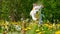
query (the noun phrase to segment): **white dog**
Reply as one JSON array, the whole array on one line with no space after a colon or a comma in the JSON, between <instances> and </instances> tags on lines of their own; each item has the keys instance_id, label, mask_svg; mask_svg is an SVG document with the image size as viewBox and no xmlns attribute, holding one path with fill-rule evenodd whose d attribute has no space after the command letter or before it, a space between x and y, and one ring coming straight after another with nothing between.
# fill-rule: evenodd
<instances>
[{"instance_id":1,"label":"white dog","mask_svg":"<svg viewBox=\"0 0 60 34\"><path fill-rule=\"evenodd\" d=\"M33 4L33 8L30 13L31 16L33 20L37 20L37 18L35 16L36 12L40 10L38 9L40 9L44 6L43 5L39 5L39 6L35 4Z\"/></svg>"}]
</instances>

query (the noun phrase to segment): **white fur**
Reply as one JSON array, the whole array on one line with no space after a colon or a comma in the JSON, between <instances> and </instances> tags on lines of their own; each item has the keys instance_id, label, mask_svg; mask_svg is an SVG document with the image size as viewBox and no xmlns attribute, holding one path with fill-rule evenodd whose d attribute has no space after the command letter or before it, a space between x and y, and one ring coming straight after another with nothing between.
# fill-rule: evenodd
<instances>
[{"instance_id":1,"label":"white fur","mask_svg":"<svg viewBox=\"0 0 60 34\"><path fill-rule=\"evenodd\" d=\"M37 18L35 16L36 12L40 10L39 9L43 6L39 5L41 6L34 6L30 13L31 16L33 20L37 20Z\"/></svg>"}]
</instances>

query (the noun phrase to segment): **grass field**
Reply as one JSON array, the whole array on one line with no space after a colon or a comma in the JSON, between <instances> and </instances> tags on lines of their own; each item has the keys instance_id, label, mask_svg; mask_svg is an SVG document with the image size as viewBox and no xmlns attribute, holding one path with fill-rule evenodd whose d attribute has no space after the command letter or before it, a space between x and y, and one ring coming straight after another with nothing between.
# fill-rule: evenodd
<instances>
[{"instance_id":1,"label":"grass field","mask_svg":"<svg viewBox=\"0 0 60 34\"><path fill-rule=\"evenodd\" d=\"M34 24L31 29L32 30L28 30L27 29L26 34L60 34L60 24L55 25L55 26L47 24L42 24L42 25L39 29L37 25L38 24Z\"/></svg>"},{"instance_id":2,"label":"grass field","mask_svg":"<svg viewBox=\"0 0 60 34\"><path fill-rule=\"evenodd\" d=\"M23 30L25 30L25 34L60 34L60 24L56 24L54 25L45 23L41 25L43 26L38 27L38 24L32 22L30 23L28 24L30 25L25 24L27 25L25 29ZM14 30L12 31L7 32L10 34L20 34L21 29L19 32L15 30L14 32ZM2 30L0 26L0 32ZM2 31L0 34L2 34L4 32ZM2 24L1 23L1 25L2 25ZM6 24L5 25L6 27ZM11 24L11 26L12 26L12 25Z\"/></svg>"}]
</instances>

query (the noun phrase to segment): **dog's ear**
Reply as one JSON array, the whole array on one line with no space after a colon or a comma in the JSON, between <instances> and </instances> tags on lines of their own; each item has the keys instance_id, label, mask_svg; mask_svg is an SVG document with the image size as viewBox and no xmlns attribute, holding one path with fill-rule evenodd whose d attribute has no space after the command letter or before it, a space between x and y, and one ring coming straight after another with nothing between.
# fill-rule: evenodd
<instances>
[{"instance_id":1,"label":"dog's ear","mask_svg":"<svg viewBox=\"0 0 60 34\"><path fill-rule=\"evenodd\" d=\"M41 5L41 8L45 8L44 7L41 3L40 7Z\"/></svg>"}]
</instances>

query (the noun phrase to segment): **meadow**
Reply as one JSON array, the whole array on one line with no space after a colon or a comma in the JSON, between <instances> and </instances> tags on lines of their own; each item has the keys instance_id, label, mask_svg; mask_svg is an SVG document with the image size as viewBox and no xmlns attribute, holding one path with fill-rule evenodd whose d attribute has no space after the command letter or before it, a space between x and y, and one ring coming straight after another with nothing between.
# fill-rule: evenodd
<instances>
[{"instance_id":1,"label":"meadow","mask_svg":"<svg viewBox=\"0 0 60 34\"><path fill-rule=\"evenodd\" d=\"M9 22L4 23L4 21L0 21L0 34L5 34L3 33L8 34L8 33L11 34L21 34L21 30L24 29L24 34L60 34L60 24L56 24L44 23L43 24L38 26L37 22L36 24L37 20L36 22L32 21L28 23L27 22L23 22L26 24L23 26L22 27L22 22L11 22L7 23ZM16 26L19 26L17 29ZM19 28L20 28L20 29L19 30ZM23 31L22 30L22 32L23 32Z\"/></svg>"}]
</instances>

